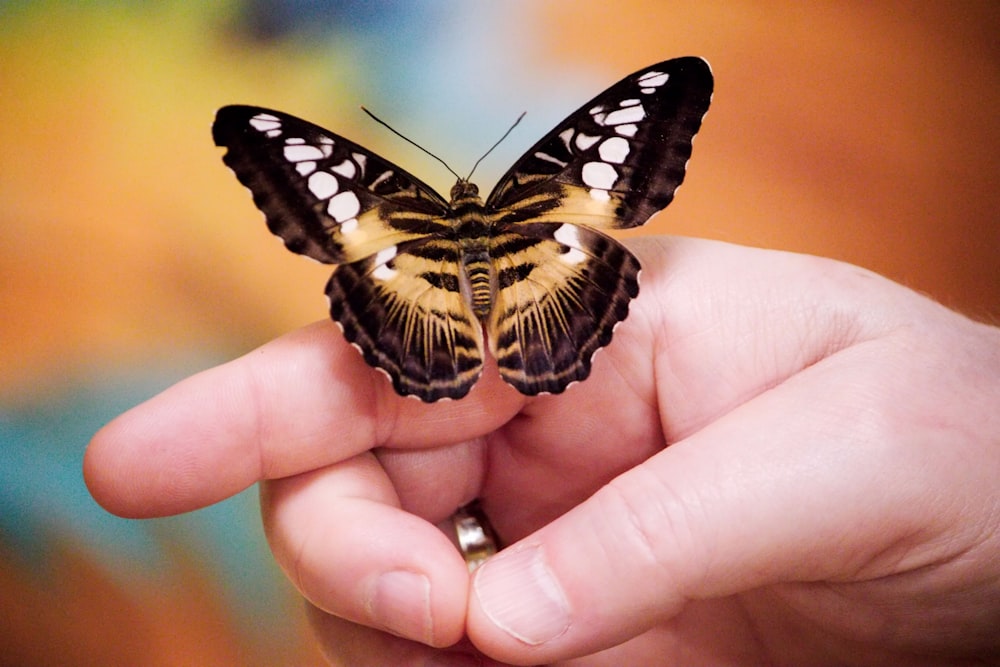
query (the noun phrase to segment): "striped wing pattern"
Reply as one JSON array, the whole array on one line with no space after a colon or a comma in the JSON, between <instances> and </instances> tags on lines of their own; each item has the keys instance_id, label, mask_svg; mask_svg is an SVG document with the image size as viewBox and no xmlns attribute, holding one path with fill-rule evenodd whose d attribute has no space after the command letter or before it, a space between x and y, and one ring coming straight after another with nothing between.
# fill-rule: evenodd
<instances>
[{"instance_id":1,"label":"striped wing pattern","mask_svg":"<svg viewBox=\"0 0 1000 667\"><path fill-rule=\"evenodd\" d=\"M431 237L402 243L395 250L382 252L359 261L338 266L328 282L327 290L332 318L341 325L347 339L359 347L367 363L386 372L398 393L418 396L428 401L466 395L481 374L483 355L483 331L458 286L462 268L456 244L452 241Z\"/></svg>"},{"instance_id":2,"label":"striped wing pattern","mask_svg":"<svg viewBox=\"0 0 1000 667\"><path fill-rule=\"evenodd\" d=\"M564 224L546 223L517 224L516 230L499 237L495 260L498 278L495 304L487 325L491 351L496 358L502 378L524 394L559 393L572 382L585 379L589 375L592 357L596 351L610 342L615 325L627 316L629 301L638 294L639 261L618 242L596 231ZM515 239L518 250L509 249Z\"/></svg>"},{"instance_id":3,"label":"striped wing pattern","mask_svg":"<svg viewBox=\"0 0 1000 667\"><path fill-rule=\"evenodd\" d=\"M679 58L648 67L623 79L564 120L515 163L483 203L475 186L460 178L448 201L415 177L374 153L318 126L280 112L249 106L228 106L219 111L212 129L215 143L228 149L223 159L252 194L270 229L293 251L336 266L327 286L331 315L369 364L387 373L398 393L429 401L466 396L482 372L485 338L505 380L526 395L557 393L589 375L594 352L610 343L615 326L627 317L630 300L638 294L639 263L631 253L603 231L638 226L669 203L683 180L693 138L711 101L713 80L709 66L700 58Z\"/></svg>"}]
</instances>

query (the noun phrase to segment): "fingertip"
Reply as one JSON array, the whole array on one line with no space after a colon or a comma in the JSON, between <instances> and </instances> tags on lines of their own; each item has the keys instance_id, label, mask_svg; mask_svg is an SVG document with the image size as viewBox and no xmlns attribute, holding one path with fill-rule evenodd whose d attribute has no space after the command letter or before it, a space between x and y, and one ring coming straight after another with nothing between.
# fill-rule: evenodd
<instances>
[{"instance_id":1,"label":"fingertip","mask_svg":"<svg viewBox=\"0 0 1000 667\"><path fill-rule=\"evenodd\" d=\"M331 468L267 483L261 500L266 532L276 559L307 600L320 609L341 618L431 646L440 647L452 645L464 636L468 591L468 572L463 559L445 535L434 525L395 506L386 480L380 479L375 458L365 455Z\"/></svg>"},{"instance_id":2,"label":"fingertip","mask_svg":"<svg viewBox=\"0 0 1000 667\"><path fill-rule=\"evenodd\" d=\"M83 466L83 475L85 483L94 500L108 512L124 518L143 518L162 515L147 499L142 491L141 476L131 467L132 453L129 446L139 438L134 432L134 424L129 413L125 413L104 426L93 435L84 453Z\"/></svg>"},{"instance_id":3,"label":"fingertip","mask_svg":"<svg viewBox=\"0 0 1000 667\"><path fill-rule=\"evenodd\" d=\"M383 667L387 665L410 665L450 667L504 667L500 663L483 656L468 640L463 639L445 647L434 647L399 637L331 615L311 605L307 605L307 616L324 656L331 665L348 665L352 667Z\"/></svg>"},{"instance_id":4,"label":"fingertip","mask_svg":"<svg viewBox=\"0 0 1000 667\"><path fill-rule=\"evenodd\" d=\"M637 542L633 523L616 491L605 487L591 498L528 537L494 556L475 573L471 588L468 618L468 636L482 652L512 664L545 664L602 651L639 635L654 623L680 611L685 601L673 571L644 545Z\"/></svg>"},{"instance_id":5,"label":"fingertip","mask_svg":"<svg viewBox=\"0 0 1000 667\"><path fill-rule=\"evenodd\" d=\"M473 579L472 592L475 608L482 618L514 639L529 646L536 646L552 641L567 631L571 625L570 605L562 585L548 562L543 546L536 543L526 543L493 557L477 570Z\"/></svg>"},{"instance_id":6,"label":"fingertip","mask_svg":"<svg viewBox=\"0 0 1000 667\"><path fill-rule=\"evenodd\" d=\"M115 491L117 485L109 483L117 477L114 471L114 459L107 456L108 445L106 444L112 436L108 435L110 423L95 433L88 444L84 454L82 470L85 484L94 500L103 508L109 512L121 516L127 516L126 508L121 506L118 500L118 495Z\"/></svg>"}]
</instances>

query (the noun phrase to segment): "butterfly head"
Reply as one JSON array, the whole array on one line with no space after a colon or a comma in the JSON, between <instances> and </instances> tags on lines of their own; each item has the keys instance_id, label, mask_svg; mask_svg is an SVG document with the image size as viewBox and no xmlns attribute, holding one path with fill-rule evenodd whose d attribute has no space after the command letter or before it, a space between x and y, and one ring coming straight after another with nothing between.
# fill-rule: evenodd
<instances>
[{"instance_id":1,"label":"butterfly head","mask_svg":"<svg viewBox=\"0 0 1000 667\"><path fill-rule=\"evenodd\" d=\"M452 188L450 193L452 202L456 203L465 200L479 200L479 190L477 185L466 179L459 178Z\"/></svg>"}]
</instances>

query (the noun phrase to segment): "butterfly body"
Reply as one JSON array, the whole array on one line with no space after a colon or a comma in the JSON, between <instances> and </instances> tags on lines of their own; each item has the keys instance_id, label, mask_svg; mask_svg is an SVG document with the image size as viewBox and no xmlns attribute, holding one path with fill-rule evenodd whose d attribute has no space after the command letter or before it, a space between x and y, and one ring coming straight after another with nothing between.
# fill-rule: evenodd
<instances>
[{"instance_id":1,"label":"butterfly body","mask_svg":"<svg viewBox=\"0 0 1000 667\"><path fill-rule=\"evenodd\" d=\"M453 238L460 250L460 263L463 269L460 279L464 279L460 286L467 289L467 299L474 313L481 322L487 317L492 307L494 289L491 259L489 249L489 240L490 228L483 202L478 192L478 186L461 178L452 189L449 207L454 216L454 231Z\"/></svg>"},{"instance_id":2,"label":"butterfly body","mask_svg":"<svg viewBox=\"0 0 1000 667\"><path fill-rule=\"evenodd\" d=\"M649 67L623 79L562 122L516 162L484 201L475 184L459 178L448 201L414 176L353 142L293 116L257 107L235 106L221 108L212 129L216 143L229 149L223 159L251 191L270 228L293 251L336 266L327 285L331 316L371 365L386 372L398 393L432 401L465 396L480 376L487 347L495 358L502 378L524 394L557 393L589 375L593 353L610 342L615 326L627 317L630 300L638 294L639 263L631 253L602 230L637 226L668 204L683 178L692 140L708 107L712 89L711 71L701 58L680 58Z\"/></svg>"}]
</instances>

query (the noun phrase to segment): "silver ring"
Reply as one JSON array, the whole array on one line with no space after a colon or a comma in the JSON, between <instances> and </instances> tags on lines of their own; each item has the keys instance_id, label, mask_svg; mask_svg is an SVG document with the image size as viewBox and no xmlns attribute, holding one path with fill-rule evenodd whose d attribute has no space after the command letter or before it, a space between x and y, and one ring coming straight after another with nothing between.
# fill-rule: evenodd
<instances>
[{"instance_id":1,"label":"silver ring","mask_svg":"<svg viewBox=\"0 0 1000 667\"><path fill-rule=\"evenodd\" d=\"M498 551L498 541L494 531L478 500L474 501L458 509L451 517L457 540L458 546L467 564L470 573L484 563L487 559Z\"/></svg>"}]
</instances>

